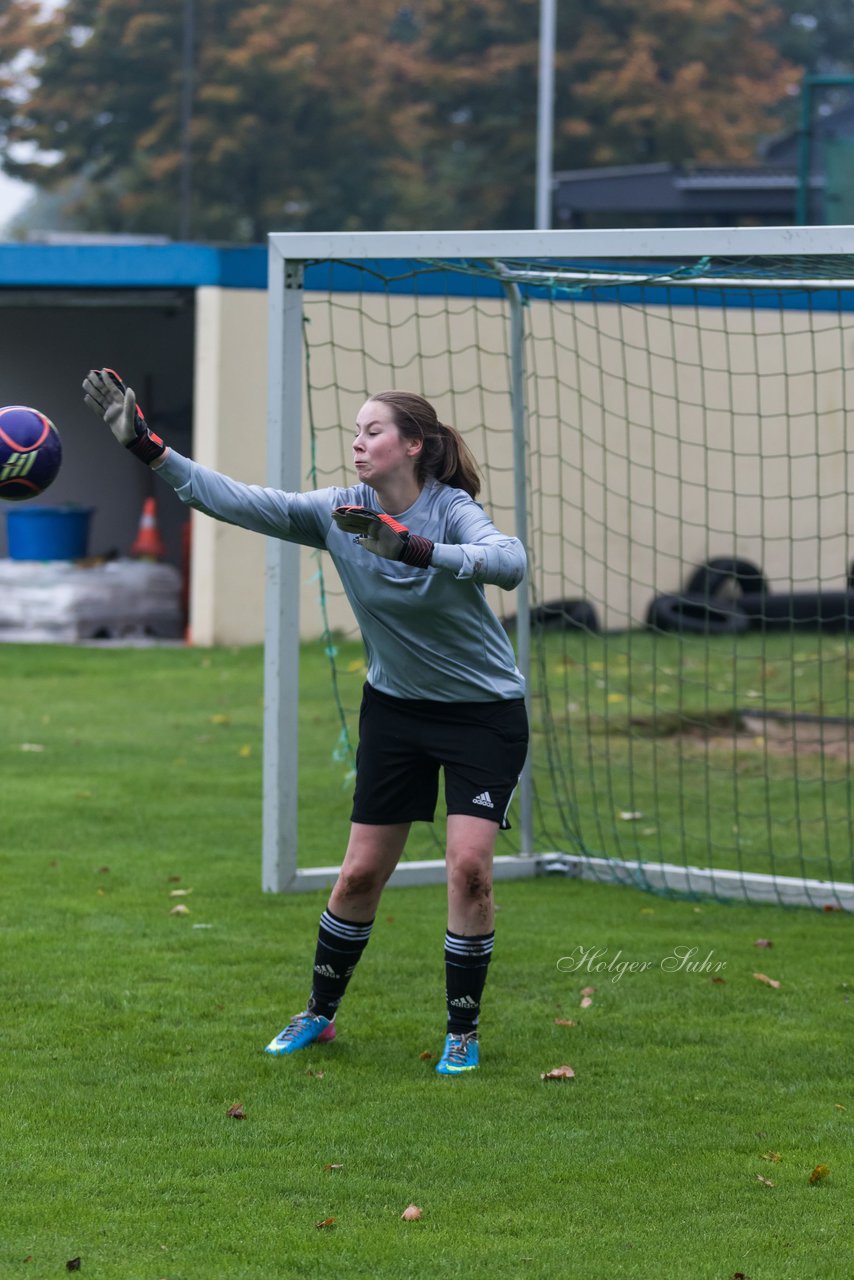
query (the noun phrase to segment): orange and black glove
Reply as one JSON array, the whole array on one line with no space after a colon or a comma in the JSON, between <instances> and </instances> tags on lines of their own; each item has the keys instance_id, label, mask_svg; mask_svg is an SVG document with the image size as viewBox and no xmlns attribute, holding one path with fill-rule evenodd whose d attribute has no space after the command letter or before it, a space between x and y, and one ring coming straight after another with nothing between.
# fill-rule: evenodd
<instances>
[{"instance_id":1,"label":"orange and black glove","mask_svg":"<svg viewBox=\"0 0 854 1280\"><path fill-rule=\"evenodd\" d=\"M155 461L165 452L166 446L160 438L150 431L143 415L136 403L135 394L112 369L105 368L100 370L90 370L83 382L84 403L108 425L116 439L137 457L148 465Z\"/></svg>"},{"instance_id":2,"label":"orange and black glove","mask_svg":"<svg viewBox=\"0 0 854 1280\"><path fill-rule=\"evenodd\" d=\"M360 506L341 506L333 510L333 517L338 528L345 532L356 534L355 541L367 550L385 559L397 560L414 567L426 568L430 565L434 543L429 539L413 533L405 526L387 514L380 514Z\"/></svg>"}]
</instances>

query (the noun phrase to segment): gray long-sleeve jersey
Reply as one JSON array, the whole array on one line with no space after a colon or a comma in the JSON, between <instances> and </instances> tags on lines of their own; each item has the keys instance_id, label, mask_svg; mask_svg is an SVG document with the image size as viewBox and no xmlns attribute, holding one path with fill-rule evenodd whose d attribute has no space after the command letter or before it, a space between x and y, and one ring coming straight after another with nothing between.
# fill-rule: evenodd
<instances>
[{"instance_id":1,"label":"gray long-sleeve jersey","mask_svg":"<svg viewBox=\"0 0 854 1280\"><path fill-rule=\"evenodd\" d=\"M512 644L485 599L483 583L511 590L522 582L527 564L520 540L500 534L478 503L463 491L429 479L413 505L395 518L435 544L430 568L418 569L368 553L335 524L331 514L337 505L358 505L379 511L374 490L364 484L294 493L240 483L170 450L157 472L187 505L225 522L330 553L362 633L368 656L368 681L375 689L396 697L460 702L500 700L524 696L524 679L516 667Z\"/></svg>"}]
</instances>

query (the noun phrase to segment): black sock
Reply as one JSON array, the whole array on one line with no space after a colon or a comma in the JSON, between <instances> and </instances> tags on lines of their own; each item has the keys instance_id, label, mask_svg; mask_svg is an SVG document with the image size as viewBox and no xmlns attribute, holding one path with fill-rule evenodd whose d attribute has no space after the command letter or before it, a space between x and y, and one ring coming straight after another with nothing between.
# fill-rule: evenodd
<instances>
[{"instance_id":1,"label":"black sock","mask_svg":"<svg viewBox=\"0 0 854 1280\"><path fill-rule=\"evenodd\" d=\"M466 937L447 931L445 941L446 990L448 1018L447 1032L457 1035L475 1032L479 1017L481 1000L494 941L494 931L484 935Z\"/></svg>"},{"instance_id":2,"label":"black sock","mask_svg":"<svg viewBox=\"0 0 854 1280\"><path fill-rule=\"evenodd\" d=\"M313 974L312 990L308 1005L308 1011L332 1019L342 999L349 980L370 937L373 921L366 923L346 921L336 916L327 907L321 915Z\"/></svg>"}]
</instances>

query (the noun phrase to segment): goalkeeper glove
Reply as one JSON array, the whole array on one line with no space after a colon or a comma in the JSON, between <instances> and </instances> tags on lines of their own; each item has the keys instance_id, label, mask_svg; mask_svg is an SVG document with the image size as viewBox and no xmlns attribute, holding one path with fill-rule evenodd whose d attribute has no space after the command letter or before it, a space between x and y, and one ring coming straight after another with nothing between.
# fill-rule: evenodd
<instances>
[{"instance_id":1,"label":"goalkeeper glove","mask_svg":"<svg viewBox=\"0 0 854 1280\"><path fill-rule=\"evenodd\" d=\"M341 506L333 510L333 518L338 528L345 532L358 534L355 541L367 550L385 559L396 560L415 567L424 568L429 567L434 544L431 540L413 533L405 526L386 514L379 514L360 506Z\"/></svg>"},{"instance_id":2,"label":"goalkeeper glove","mask_svg":"<svg viewBox=\"0 0 854 1280\"><path fill-rule=\"evenodd\" d=\"M149 466L165 452L166 447L161 439L150 431L143 415L136 403L135 394L131 388L127 387L113 370L105 368L101 370L91 370L83 381L84 403L108 425L116 439L136 456Z\"/></svg>"}]
</instances>

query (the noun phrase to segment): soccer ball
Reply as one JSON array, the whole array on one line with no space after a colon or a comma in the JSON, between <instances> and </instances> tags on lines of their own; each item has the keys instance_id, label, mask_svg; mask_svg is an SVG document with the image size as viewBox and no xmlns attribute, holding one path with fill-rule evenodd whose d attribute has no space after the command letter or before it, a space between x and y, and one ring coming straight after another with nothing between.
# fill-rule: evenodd
<instances>
[{"instance_id":1,"label":"soccer ball","mask_svg":"<svg viewBox=\"0 0 854 1280\"><path fill-rule=\"evenodd\" d=\"M45 415L36 409L17 405L0 408L0 499L11 501L23 501L39 495L53 482L59 472L62 456L62 443L57 429Z\"/></svg>"}]
</instances>

